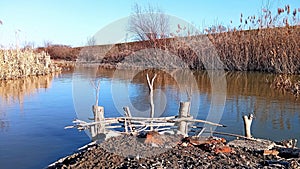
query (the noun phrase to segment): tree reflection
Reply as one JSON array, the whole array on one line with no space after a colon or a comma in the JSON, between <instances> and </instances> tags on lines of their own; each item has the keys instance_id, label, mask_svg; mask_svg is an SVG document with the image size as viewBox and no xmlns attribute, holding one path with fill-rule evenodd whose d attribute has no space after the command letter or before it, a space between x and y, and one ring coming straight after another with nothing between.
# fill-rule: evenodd
<instances>
[{"instance_id":1,"label":"tree reflection","mask_svg":"<svg viewBox=\"0 0 300 169\"><path fill-rule=\"evenodd\" d=\"M300 117L298 110L300 109L300 102L296 100L294 96L287 93L281 92L271 87L267 81L271 81L275 78L274 74L254 72L226 72L227 90L227 101L226 103L227 111L234 113L238 122L243 115L255 112L256 120L261 124L266 124L271 125L273 129L289 130L291 127L292 120L298 117L298 122ZM146 84L146 74L152 75L155 73L159 75L155 81L154 86L163 90L172 87L172 93L166 98L173 97L171 98L177 97L177 100L183 99L179 96L186 91L180 91L179 84L182 86L186 86L191 88L192 93L198 92L206 96L208 100L211 100L211 82L208 73L205 71L197 71L193 72L193 75L196 80L197 84L191 83L192 79L188 79L186 75L188 71L182 70L173 70L183 79L179 80L174 80L173 75L170 73L160 70L145 70L141 71L137 70L121 70L122 75L116 76L122 80L131 80L131 83L138 84ZM112 78L116 78L111 71L104 69L98 69L98 76ZM147 95L141 93L147 93L147 87L138 87L138 93L140 94L136 100L140 101L144 100ZM135 75L133 79L131 78Z\"/></svg>"}]
</instances>

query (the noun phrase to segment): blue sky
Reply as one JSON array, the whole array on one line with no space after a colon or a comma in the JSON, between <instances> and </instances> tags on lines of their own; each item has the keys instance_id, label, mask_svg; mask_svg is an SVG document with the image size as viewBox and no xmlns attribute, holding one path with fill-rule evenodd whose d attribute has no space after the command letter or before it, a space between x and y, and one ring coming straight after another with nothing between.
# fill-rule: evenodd
<instances>
[{"instance_id":1,"label":"blue sky","mask_svg":"<svg viewBox=\"0 0 300 169\"><path fill-rule=\"evenodd\" d=\"M229 25L231 19L235 25L239 22L241 12L244 16L255 15L259 14L263 6L267 4L267 0L215 0L211 1L203 0L189 0L185 1L165 0L134 0L99 0L95 1L87 0L53 0L49 1L37 0L2 0L0 3L0 19L3 23L0 27L0 44L4 46L12 46L17 42L21 47L25 41L29 42L33 42L38 46L43 45L45 41L49 41L55 44L62 44L74 46L81 46L86 44L87 38L92 36L103 27L121 18L129 16L132 12L132 7L135 2L143 6L149 4L160 7L165 13L182 19L193 24L200 29L204 26L209 26L218 23L225 25ZM282 7L286 4L290 4L291 8L300 8L300 0L270 0L272 8Z\"/></svg>"}]
</instances>

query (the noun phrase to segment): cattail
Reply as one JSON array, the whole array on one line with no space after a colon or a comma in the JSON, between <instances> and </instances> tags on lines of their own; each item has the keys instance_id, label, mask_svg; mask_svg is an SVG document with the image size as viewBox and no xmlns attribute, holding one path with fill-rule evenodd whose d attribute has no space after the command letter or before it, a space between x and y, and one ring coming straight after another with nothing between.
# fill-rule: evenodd
<instances>
[{"instance_id":1,"label":"cattail","mask_svg":"<svg viewBox=\"0 0 300 169\"><path fill-rule=\"evenodd\" d=\"M294 18L296 16L297 12L296 8L295 10L294 8L293 14Z\"/></svg>"},{"instance_id":2,"label":"cattail","mask_svg":"<svg viewBox=\"0 0 300 169\"><path fill-rule=\"evenodd\" d=\"M261 10L265 13L269 10L266 9L264 8Z\"/></svg>"},{"instance_id":3,"label":"cattail","mask_svg":"<svg viewBox=\"0 0 300 169\"><path fill-rule=\"evenodd\" d=\"M286 18L284 18L283 21L286 26L289 26L288 19Z\"/></svg>"},{"instance_id":4,"label":"cattail","mask_svg":"<svg viewBox=\"0 0 300 169\"><path fill-rule=\"evenodd\" d=\"M270 26L272 23L272 19L270 19L269 24Z\"/></svg>"},{"instance_id":5,"label":"cattail","mask_svg":"<svg viewBox=\"0 0 300 169\"><path fill-rule=\"evenodd\" d=\"M177 28L181 30L181 27L179 23L177 26L179 27Z\"/></svg>"},{"instance_id":6,"label":"cattail","mask_svg":"<svg viewBox=\"0 0 300 169\"><path fill-rule=\"evenodd\" d=\"M284 12L284 9L282 8L278 8L278 15L279 15Z\"/></svg>"},{"instance_id":7,"label":"cattail","mask_svg":"<svg viewBox=\"0 0 300 169\"><path fill-rule=\"evenodd\" d=\"M285 6L285 12L286 10L288 15L290 12L290 6L288 5Z\"/></svg>"}]
</instances>

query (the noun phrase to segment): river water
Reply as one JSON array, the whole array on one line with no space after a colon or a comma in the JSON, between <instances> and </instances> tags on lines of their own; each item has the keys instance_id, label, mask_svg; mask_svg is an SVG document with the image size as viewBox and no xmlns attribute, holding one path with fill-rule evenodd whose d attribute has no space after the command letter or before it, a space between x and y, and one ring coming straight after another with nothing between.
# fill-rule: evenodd
<instances>
[{"instance_id":1,"label":"river water","mask_svg":"<svg viewBox=\"0 0 300 169\"><path fill-rule=\"evenodd\" d=\"M147 72L150 78L157 74L154 84L155 117L177 114L180 101L191 99L191 115L200 119L208 120L226 125L226 128L211 128L214 130L243 135L243 123L242 116L253 112L255 116L252 126L252 133L254 137L278 140L293 138L300 140L300 102L288 93L273 89L266 81L272 80L275 76L270 74L251 72L214 73L203 71L196 72L173 70L169 71L139 70L114 70L90 68L77 68L74 73L68 72L58 75L52 75L40 77L34 77L0 82L0 169L13 168L43 168L60 158L73 153L80 147L90 142L89 132L80 132L75 129L64 129L65 126L72 125L72 120L76 118L87 121L92 115L91 107L95 101L95 90L93 84L96 80L100 80L99 105L105 106L105 117L122 116L122 106L129 106L133 116L139 116L148 117L150 108L146 76Z\"/></svg>"}]
</instances>

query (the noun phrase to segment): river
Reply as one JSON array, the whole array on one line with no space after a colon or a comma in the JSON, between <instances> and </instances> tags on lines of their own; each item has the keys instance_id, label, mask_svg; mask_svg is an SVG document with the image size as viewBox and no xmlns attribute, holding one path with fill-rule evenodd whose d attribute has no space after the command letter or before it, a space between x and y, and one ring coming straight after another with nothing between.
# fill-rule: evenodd
<instances>
[{"instance_id":1,"label":"river","mask_svg":"<svg viewBox=\"0 0 300 169\"><path fill-rule=\"evenodd\" d=\"M253 112L255 116L252 126L252 133L254 137L278 140L293 138L300 140L300 101L288 93L273 89L266 81L274 79L274 75L265 73L247 72L214 73L203 71L194 72L174 70L170 71L138 70L115 70L88 68L77 68L74 73L66 72L59 75L52 75L5 81L0 81L0 168L4 169L15 168L23 169L43 168L62 157L73 153L80 147L90 142L89 132L80 132L75 129L64 129L65 126L72 125L72 120L76 118L87 120L92 116L91 106L95 103L95 90L91 82L96 79L100 81L99 105L105 106L105 117L119 116L123 114L122 107L129 106L134 116L149 117L149 105L148 88L146 78L147 72L151 78L157 73L154 83L155 93L154 91L155 117L173 115L177 115L179 102L190 98L192 103L191 114L199 119L205 119L226 125L225 129L219 127L215 130L243 135L243 123L242 116Z\"/></svg>"}]
</instances>

